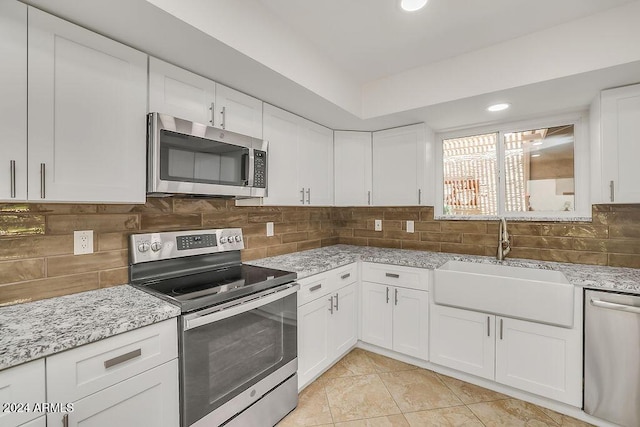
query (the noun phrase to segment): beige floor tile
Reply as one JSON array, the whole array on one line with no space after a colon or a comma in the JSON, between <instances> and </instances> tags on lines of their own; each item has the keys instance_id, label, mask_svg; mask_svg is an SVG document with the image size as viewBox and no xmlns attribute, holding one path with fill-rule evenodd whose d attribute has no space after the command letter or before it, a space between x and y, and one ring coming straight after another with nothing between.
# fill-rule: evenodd
<instances>
[{"instance_id":1,"label":"beige floor tile","mask_svg":"<svg viewBox=\"0 0 640 427\"><path fill-rule=\"evenodd\" d=\"M362 420L351 421L340 423L335 424L336 427L409 427L408 422L402 414L395 415L391 415L383 417L370 418Z\"/></svg>"},{"instance_id":2,"label":"beige floor tile","mask_svg":"<svg viewBox=\"0 0 640 427\"><path fill-rule=\"evenodd\" d=\"M468 427L482 427L483 425L477 417L465 406L454 407L407 413L404 414L411 427L457 427L461 426Z\"/></svg>"},{"instance_id":3,"label":"beige floor tile","mask_svg":"<svg viewBox=\"0 0 640 427\"><path fill-rule=\"evenodd\" d=\"M462 381L443 375L437 374L440 379L452 390L457 397L461 399L463 403L468 404L493 401L504 399L509 399L509 396Z\"/></svg>"},{"instance_id":4,"label":"beige floor tile","mask_svg":"<svg viewBox=\"0 0 640 427\"><path fill-rule=\"evenodd\" d=\"M355 349L346 355L319 378L325 380L331 378L347 377L350 376L371 374L376 373L376 370L373 363L365 351L359 349Z\"/></svg>"},{"instance_id":5,"label":"beige floor tile","mask_svg":"<svg viewBox=\"0 0 640 427\"><path fill-rule=\"evenodd\" d=\"M551 426L556 426L552 419L545 414L535 405L515 399L510 399L472 404L468 405L469 409L479 418L484 425L488 427L501 426L515 427L520 426L532 427Z\"/></svg>"},{"instance_id":6,"label":"beige floor tile","mask_svg":"<svg viewBox=\"0 0 640 427\"><path fill-rule=\"evenodd\" d=\"M537 407L553 420L557 424L560 426L577 427L585 427L592 426L592 424L587 423L577 419L567 416L546 408L542 407Z\"/></svg>"},{"instance_id":7,"label":"beige floor tile","mask_svg":"<svg viewBox=\"0 0 640 427\"><path fill-rule=\"evenodd\" d=\"M390 372L408 370L414 369L418 369L416 366L392 359L384 356L369 352L366 353L366 354L373 364L376 372Z\"/></svg>"},{"instance_id":8,"label":"beige floor tile","mask_svg":"<svg viewBox=\"0 0 640 427\"><path fill-rule=\"evenodd\" d=\"M439 379L435 373L422 369L405 371L385 373L380 373L380 377L398 405L403 412L409 412L463 405L461 400L457 398L453 392Z\"/></svg>"},{"instance_id":9,"label":"beige floor tile","mask_svg":"<svg viewBox=\"0 0 640 427\"><path fill-rule=\"evenodd\" d=\"M355 376L331 379L325 388L334 423L397 414L401 412L383 382L377 374Z\"/></svg>"},{"instance_id":10,"label":"beige floor tile","mask_svg":"<svg viewBox=\"0 0 640 427\"><path fill-rule=\"evenodd\" d=\"M304 389L300 394L297 408L293 411L277 425L280 427L316 426L326 424L332 425L333 421L326 394L325 389L321 383L314 382Z\"/></svg>"}]
</instances>

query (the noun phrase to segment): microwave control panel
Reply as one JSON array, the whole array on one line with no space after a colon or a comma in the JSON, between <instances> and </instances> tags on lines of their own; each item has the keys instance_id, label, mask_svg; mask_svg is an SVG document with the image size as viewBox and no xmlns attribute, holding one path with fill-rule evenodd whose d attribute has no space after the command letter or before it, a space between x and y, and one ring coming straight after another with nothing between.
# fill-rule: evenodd
<instances>
[{"instance_id":1,"label":"microwave control panel","mask_svg":"<svg viewBox=\"0 0 640 427\"><path fill-rule=\"evenodd\" d=\"M253 186L260 188L266 188L266 152L259 150L254 150L254 181Z\"/></svg>"}]
</instances>

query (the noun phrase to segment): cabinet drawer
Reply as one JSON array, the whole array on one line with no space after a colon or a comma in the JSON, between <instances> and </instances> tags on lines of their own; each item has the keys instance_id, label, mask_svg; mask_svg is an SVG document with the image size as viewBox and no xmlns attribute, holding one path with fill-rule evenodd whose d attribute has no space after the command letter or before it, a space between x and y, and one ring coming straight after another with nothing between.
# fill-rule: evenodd
<instances>
[{"instance_id":1,"label":"cabinet drawer","mask_svg":"<svg viewBox=\"0 0 640 427\"><path fill-rule=\"evenodd\" d=\"M428 284L429 270L409 267L370 263L363 263L362 280L365 281L401 287L426 291L428 290Z\"/></svg>"},{"instance_id":2,"label":"cabinet drawer","mask_svg":"<svg viewBox=\"0 0 640 427\"><path fill-rule=\"evenodd\" d=\"M357 267L357 263L354 263L343 267L341 267L331 272L334 274L332 275L336 285L336 288L341 288L348 285L356 282L358 278Z\"/></svg>"},{"instance_id":3,"label":"cabinet drawer","mask_svg":"<svg viewBox=\"0 0 640 427\"><path fill-rule=\"evenodd\" d=\"M300 288L298 292L298 307L306 303L314 300L331 292L336 288L335 284L335 280L332 280L333 276L328 271L299 280Z\"/></svg>"},{"instance_id":4,"label":"cabinet drawer","mask_svg":"<svg viewBox=\"0 0 640 427\"><path fill-rule=\"evenodd\" d=\"M177 357L177 324L175 318L70 350L47 358L47 384L48 400L55 402L72 402L173 359Z\"/></svg>"},{"instance_id":5,"label":"cabinet drawer","mask_svg":"<svg viewBox=\"0 0 640 427\"><path fill-rule=\"evenodd\" d=\"M5 413L4 408L0 408L0 425L5 426L19 425L36 418L42 413L32 411L34 403L41 403L46 401L45 396L45 363L44 359L39 359L34 361L1 371L0 372L0 404L13 403L17 405L15 408L9 408ZM26 404L31 405L31 412L25 407L21 405Z\"/></svg>"}]
</instances>

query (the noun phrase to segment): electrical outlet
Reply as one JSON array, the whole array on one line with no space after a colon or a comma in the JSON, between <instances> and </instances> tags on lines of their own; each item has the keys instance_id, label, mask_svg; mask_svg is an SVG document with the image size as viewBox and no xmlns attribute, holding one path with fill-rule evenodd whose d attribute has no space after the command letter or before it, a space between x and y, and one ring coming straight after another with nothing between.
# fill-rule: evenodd
<instances>
[{"instance_id":1,"label":"electrical outlet","mask_svg":"<svg viewBox=\"0 0 640 427\"><path fill-rule=\"evenodd\" d=\"M274 223L272 222L267 222L266 225L266 236L269 237L273 236L274 234Z\"/></svg>"},{"instance_id":2,"label":"electrical outlet","mask_svg":"<svg viewBox=\"0 0 640 427\"><path fill-rule=\"evenodd\" d=\"M374 230L377 231L382 231L382 220L375 220L374 225Z\"/></svg>"},{"instance_id":3,"label":"electrical outlet","mask_svg":"<svg viewBox=\"0 0 640 427\"><path fill-rule=\"evenodd\" d=\"M82 231L74 231L74 255L87 254L93 253L93 230L86 230Z\"/></svg>"},{"instance_id":4,"label":"electrical outlet","mask_svg":"<svg viewBox=\"0 0 640 427\"><path fill-rule=\"evenodd\" d=\"M407 233L414 233L414 221L410 220L407 220L406 223L406 229Z\"/></svg>"}]
</instances>

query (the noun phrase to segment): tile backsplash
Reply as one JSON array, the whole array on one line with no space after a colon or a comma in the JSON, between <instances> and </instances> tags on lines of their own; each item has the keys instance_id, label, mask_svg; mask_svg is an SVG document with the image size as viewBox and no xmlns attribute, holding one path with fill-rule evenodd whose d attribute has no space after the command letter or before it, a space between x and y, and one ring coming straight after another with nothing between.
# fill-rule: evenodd
<instances>
[{"instance_id":1,"label":"tile backsplash","mask_svg":"<svg viewBox=\"0 0 640 427\"><path fill-rule=\"evenodd\" d=\"M227 227L242 227L246 248L242 255L245 260L282 254L341 243L361 245L485 255L495 255L498 227L496 221L442 221L433 219L433 207L357 207L236 207L232 200L209 198L152 198L144 205L58 204L0 204L0 304L34 300L120 284L128 282L128 235L138 232ZM542 222L511 222L508 227L512 237L512 253L508 256L543 260L640 268L640 204L634 205L597 205L593 207L593 222L554 223ZM73 230L94 230L94 254L73 256ZM275 222L275 236L266 237L266 222ZM383 232L374 231L374 219L383 219ZM414 221L415 233L406 233L406 220Z\"/></svg>"}]
</instances>

